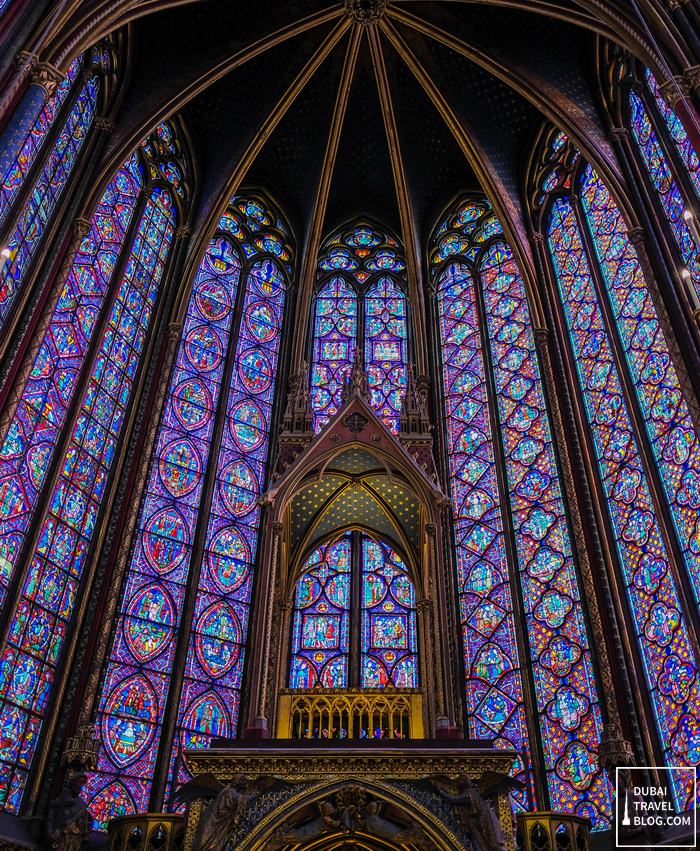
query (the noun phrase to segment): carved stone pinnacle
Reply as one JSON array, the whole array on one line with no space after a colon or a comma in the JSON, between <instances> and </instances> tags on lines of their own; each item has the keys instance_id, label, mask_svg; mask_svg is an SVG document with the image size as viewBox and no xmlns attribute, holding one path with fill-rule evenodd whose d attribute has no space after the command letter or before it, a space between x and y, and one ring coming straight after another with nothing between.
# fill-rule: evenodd
<instances>
[{"instance_id":1,"label":"carved stone pinnacle","mask_svg":"<svg viewBox=\"0 0 700 851\"><path fill-rule=\"evenodd\" d=\"M388 4L388 0L345 0L345 5L346 13L356 22L364 26L375 24L381 19L385 12Z\"/></svg>"}]
</instances>

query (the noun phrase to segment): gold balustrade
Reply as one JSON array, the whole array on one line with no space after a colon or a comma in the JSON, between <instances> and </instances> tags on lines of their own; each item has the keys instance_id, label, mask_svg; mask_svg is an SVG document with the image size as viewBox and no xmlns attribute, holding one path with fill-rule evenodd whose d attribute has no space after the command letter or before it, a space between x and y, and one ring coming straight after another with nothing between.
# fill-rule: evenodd
<instances>
[{"instance_id":1,"label":"gold balustrade","mask_svg":"<svg viewBox=\"0 0 700 851\"><path fill-rule=\"evenodd\" d=\"M588 819L573 815L548 811L517 814L517 851L590 851L590 823Z\"/></svg>"},{"instance_id":2,"label":"gold balustrade","mask_svg":"<svg viewBox=\"0 0 700 851\"><path fill-rule=\"evenodd\" d=\"M184 845L185 829L184 816L166 813L146 813L120 817L110 820L108 828L108 851L181 851Z\"/></svg>"},{"instance_id":3,"label":"gold balustrade","mask_svg":"<svg viewBox=\"0 0 700 851\"><path fill-rule=\"evenodd\" d=\"M307 690L286 689L279 694L277 722L277 737L281 739L378 739L420 739L424 736L423 713L423 695L421 689L319 689Z\"/></svg>"}]
</instances>

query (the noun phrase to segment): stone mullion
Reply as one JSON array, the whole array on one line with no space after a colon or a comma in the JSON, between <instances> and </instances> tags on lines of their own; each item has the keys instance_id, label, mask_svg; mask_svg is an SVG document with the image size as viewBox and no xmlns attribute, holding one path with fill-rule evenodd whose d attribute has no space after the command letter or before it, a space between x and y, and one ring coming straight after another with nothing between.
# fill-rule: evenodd
<instances>
[{"instance_id":1,"label":"stone mullion","mask_svg":"<svg viewBox=\"0 0 700 851\"><path fill-rule=\"evenodd\" d=\"M278 580L280 544L283 528L283 524L274 521L271 525L271 533L272 539L271 546L270 569L268 580L268 589L270 593L266 597L263 611L264 623L264 643L257 646L258 651L262 656L262 662L260 674L260 683L256 706L256 720L271 718L269 699L270 684L269 677L271 667L270 650L273 644L273 614L275 610L275 598L279 590L280 584Z\"/></svg>"}]
</instances>

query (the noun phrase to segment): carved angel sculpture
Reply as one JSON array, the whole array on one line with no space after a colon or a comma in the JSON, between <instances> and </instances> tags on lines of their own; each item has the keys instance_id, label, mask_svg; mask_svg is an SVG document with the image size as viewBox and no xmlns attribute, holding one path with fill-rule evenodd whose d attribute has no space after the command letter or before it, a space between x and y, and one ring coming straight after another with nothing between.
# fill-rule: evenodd
<instances>
[{"instance_id":1,"label":"carved angel sculpture","mask_svg":"<svg viewBox=\"0 0 700 851\"><path fill-rule=\"evenodd\" d=\"M266 845L267 851L277 851L286 845L310 841L323 835L341 828L341 821L337 818L338 810L330 800L320 802L320 817L296 827L284 823L273 835Z\"/></svg>"},{"instance_id":2,"label":"carved angel sculpture","mask_svg":"<svg viewBox=\"0 0 700 851\"><path fill-rule=\"evenodd\" d=\"M171 803L174 807L197 800L210 801L200 818L193 845L193 851L223 851L231 834L244 818L248 804L253 798L274 782L274 778L267 777L248 779L242 774L234 775L229 783L224 784L211 774L202 774L182 785L171 798Z\"/></svg>"},{"instance_id":3,"label":"carved angel sculpture","mask_svg":"<svg viewBox=\"0 0 700 851\"><path fill-rule=\"evenodd\" d=\"M455 781L445 776L438 776L430 779L443 797L452 804L456 816L464 828L476 842L478 851L505 851L506 847L502 827L494 809L489 800L499 794L514 788L522 788L522 784L506 775L490 772L483 775L477 783L465 775L460 775Z\"/></svg>"}]
</instances>

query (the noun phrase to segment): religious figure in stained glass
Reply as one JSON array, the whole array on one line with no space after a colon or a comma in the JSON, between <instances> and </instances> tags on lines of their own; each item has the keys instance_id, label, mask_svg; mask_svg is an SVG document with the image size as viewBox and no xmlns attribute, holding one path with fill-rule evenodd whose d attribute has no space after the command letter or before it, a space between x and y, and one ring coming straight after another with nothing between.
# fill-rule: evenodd
<instances>
[{"instance_id":1,"label":"religious figure in stained glass","mask_svg":"<svg viewBox=\"0 0 700 851\"><path fill-rule=\"evenodd\" d=\"M111 653L104 674L98 714L103 745L97 771L90 776L87 787L93 817L100 826L117 813L142 811L147 807L167 705L176 713L174 741L163 742L169 766L168 787L187 778L179 756L182 748L206 746L213 736L233 736L236 728L261 507L258 501L266 480L268 443L291 254L286 226L261 200L250 195L232 198L206 250L194 281L141 506L135 547L128 566ZM177 648L183 647L184 669L174 671ZM131 692L141 693L140 704L134 709ZM187 612L187 629L183 629L183 612Z\"/></svg>"},{"instance_id":2,"label":"religious figure in stained glass","mask_svg":"<svg viewBox=\"0 0 700 851\"><path fill-rule=\"evenodd\" d=\"M352 686L380 689L390 684L400 688L412 688L418 685L416 616L414 587L401 556L384 541L359 532L349 533L315 548L307 557L295 587L289 684L291 688L311 689L318 684L326 688L346 688ZM355 646L352 633L359 622L360 658L351 658L351 646ZM353 566L359 563L357 583L353 580ZM353 590L357 585L359 594Z\"/></svg>"},{"instance_id":3,"label":"religious figure in stained glass","mask_svg":"<svg viewBox=\"0 0 700 851\"><path fill-rule=\"evenodd\" d=\"M597 171L582 159L563 133L551 131L542 150L540 217L543 223L558 297L576 366L579 386L617 550L618 564L634 621L641 666L654 709L659 739L668 764L690 764L686 731L700 726L700 692L697 687L697 661L685 613L684 597L673 564L685 571L697 598L700 583L697 543L698 514L692 507L693 482L700 459L698 440L673 362L638 257L617 204ZM672 783L677 805L685 810L690 791L685 780L674 775ZM664 503L673 524L669 527L656 509L657 501ZM658 487L644 459L650 457L657 464ZM643 422L644 430L639 432L634 422Z\"/></svg>"},{"instance_id":4,"label":"religious figure in stained glass","mask_svg":"<svg viewBox=\"0 0 700 851\"><path fill-rule=\"evenodd\" d=\"M602 730L598 681L595 675L552 438L523 281L499 222L486 198L460 202L437 228L430 257L437 290L437 307L440 329L447 445L452 496L469 727L473 736L494 739L497 746L517 749L522 755L515 772L526 788L513 796L517 807L530 809L534 791L524 681L517 636L519 632L527 648L535 686L532 698L538 709L537 726L543 740L550 806L587 815L598 829L608 823L611 813L610 789L594 755ZM516 618L513 599L519 597L524 620ZM500 447L491 431L495 416L500 432ZM505 471L506 493L499 486L498 468Z\"/></svg>"}]
</instances>

